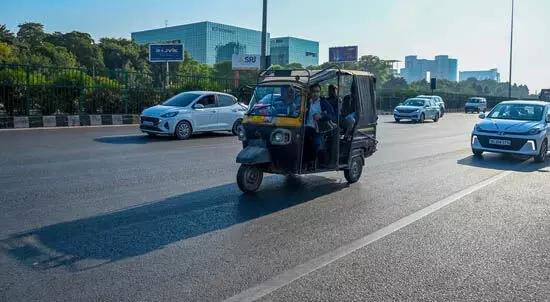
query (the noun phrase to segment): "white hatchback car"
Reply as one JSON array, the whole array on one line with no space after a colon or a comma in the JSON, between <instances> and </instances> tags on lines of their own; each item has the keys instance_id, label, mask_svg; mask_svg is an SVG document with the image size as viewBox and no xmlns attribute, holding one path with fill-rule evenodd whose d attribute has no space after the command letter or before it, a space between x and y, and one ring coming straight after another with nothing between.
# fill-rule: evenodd
<instances>
[{"instance_id":1,"label":"white hatchback car","mask_svg":"<svg viewBox=\"0 0 550 302\"><path fill-rule=\"evenodd\" d=\"M148 108L143 111L140 117L140 130L145 133L152 135L174 136L179 139L188 139L193 133L211 131L232 131L233 135L238 135L242 118L248 109L247 105L240 103L233 95L218 92L206 91L191 91L178 94L159 105Z\"/></svg>"},{"instance_id":2,"label":"white hatchback car","mask_svg":"<svg viewBox=\"0 0 550 302\"><path fill-rule=\"evenodd\" d=\"M523 101L508 101L502 102L495 106L488 115L482 114L479 116L484 120L476 124L472 133L471 142L472 152L477 156L481 156L483 152L509 153L520 155L533 156L537 162L542 162L546 160L550 139L550 104L538 101Z\"/></svg>"}]
</instances>

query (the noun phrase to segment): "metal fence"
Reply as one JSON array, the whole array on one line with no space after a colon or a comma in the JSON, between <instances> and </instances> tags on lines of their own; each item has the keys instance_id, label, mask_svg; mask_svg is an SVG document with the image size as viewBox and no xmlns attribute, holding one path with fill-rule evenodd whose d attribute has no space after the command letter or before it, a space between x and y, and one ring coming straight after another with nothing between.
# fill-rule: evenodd
<instances>
[{"instance_id":1,"label":"metal fence","mask_svg":"<svg viewBox=\"0 0 550 302\"><path fill-rule=\"evenodd\" d=\"M431 95L431 91L419 92L400 91L382 90L377 91L377 107L379 110L388 111L393 110L397 105L405 100L405 99L420 95ZM437 91L433 93L443 98L447 109L463 109L467 99L476 95L442 93L438 93ZM513 98L494 96L481 96L487 99L487 107L491 108L500 102L506 100L515 99Z\"/></svg>"},{"instance_id":2,"label":"metal fence","mask_svg":"<svg viewBox=\"0 0 550 302\"><path fill-rule=\"evenodd\" d=\"M250 99L253 89L247 88L256 83L241 83L236 89L232 78L217 78L176 74L170 74L170 83L166 86L164 73L140 73L121 70L94 70L39 66L0 64L0 115L55 115L78 114L139 114L143 109L156 104L182 91L199 90L210 90L231 93L247 104ZM413 97L422 92L377 90L377 109L385 111L391 110L406 98ZM435 93L444 99L448 109L461 109L470 95L442 93ZM483 96L487 99L489 108L508 98L491 96ZM427 91L422 94L432 94Z\"/></svg>"},{"instance_id":3,"label":"metal fence","mask_svg":"<svg viewBox=\"0 0 550 302\"><path fill-rule=\"evenodd\" d=\"M91 71L86 69L20 65L0 65L0 114L9 115L53 115L76 114L137 114L147 107L157 104L182 91L197 90L212 90L230 93L243 100L250 97L250 90L245 88L248 83L244 83L239 87L234 87L233 79L216 78L188 75L170 74L170 82L167 86L164 80L166 74L144 73L131 72L120 70L97 70Z\"/></svg>"}]
</instances>

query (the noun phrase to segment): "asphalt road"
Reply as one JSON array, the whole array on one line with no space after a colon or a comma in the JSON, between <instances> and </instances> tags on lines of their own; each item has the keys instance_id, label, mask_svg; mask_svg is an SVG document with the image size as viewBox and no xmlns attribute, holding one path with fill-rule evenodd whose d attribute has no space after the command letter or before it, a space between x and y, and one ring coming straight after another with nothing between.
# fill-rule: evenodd
<instances>
[{"instance_id":1,"label":"asphalt road","mask_svg":"<svg viewBox=\"0 0 550 302\"><path fill-rule=\"evenodd\" d=\"M327 173L294 179L267 175L257 196L242 196L235 183L236 170L235 157L241 147L235 137L224 133L204 134L187 141L145 137L130 127L0 131L0 301L209 301L258 299L264 301L498 300L544 300L550 298L550 224L549 163L535 164L533 160L489 154L478 160L471 156L468 143L476 115L448 114L437 123L413 124L396 124L388 116L381 116L379 131L379 151L368 160L361 181L349 187L340 173Z\"/></svg>"}]
</instances>

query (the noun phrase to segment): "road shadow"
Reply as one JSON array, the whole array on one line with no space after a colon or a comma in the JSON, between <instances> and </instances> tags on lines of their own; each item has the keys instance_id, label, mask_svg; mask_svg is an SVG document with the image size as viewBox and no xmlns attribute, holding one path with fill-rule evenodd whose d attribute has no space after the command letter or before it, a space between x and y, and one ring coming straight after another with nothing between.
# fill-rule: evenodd
<instances>
[{"instance_id":1,"label":"road shadow","mask_svg":"<svg viewBox=\"0 0 550 302\"><path fill-rule=\"evenodd\" d=\"M0 249L33 269L44 270L61 267L73 272L87 270L120 260L145 254L162 248L176 242L223 229L286 209L341 190L349 186L346 182L318 176L292 177L270 176L257 194L245 195L240 192L235 184L224 185L181 195L162 200L93 217L56 224L13 236L0 242Z\"/></svg>"},{"instance_id":2,"label":"road shadow","mask_svg":"<svg viewBox=\"0 0 550 302\"><path fill-rule=\"evenodd\" d=\"M384 121L384 123L395 124L402 124L406 125L409 124L415 124L420 125L425 124L436 123L432 120L425 120L424 123L420 123L413 121L407 120L409 121L403 121L397 122L394 120L390 121Z\"/></svg>"},{"instance_id":3,"label":"road shadow","mask_svg":"<svg viewBox=\"0 0 550 302\"><path fill-rule=\"evenodd\" d=\"M130 135L103 137L94 139L95 142L103 143L108 144L146 144L158 142L178 140L173 137L165 136L152 136L141 134L137 134L135 135ZM189 141L196 140L211 138L225 137L229 137L234 136L230 133L218 132L207 132L203 133L199 133L195 134L188 139Z\"/></svg>"},{"instance_id":4,"label":"road shadow","mask_svg":"<svg viewBox=\"0 0 550 302\"><path fill-rule=\"evenodd\" d=\"M473 155L464 158L457 161L458 164L463 165L481 168L505 171L511 171L528 173L533 172L549 172L544 170L545 167L549 166L549 160L543 163L537 163L533 161L532 157L503 154L484 153L480 158Z\"/></svg>"}]
</instances>

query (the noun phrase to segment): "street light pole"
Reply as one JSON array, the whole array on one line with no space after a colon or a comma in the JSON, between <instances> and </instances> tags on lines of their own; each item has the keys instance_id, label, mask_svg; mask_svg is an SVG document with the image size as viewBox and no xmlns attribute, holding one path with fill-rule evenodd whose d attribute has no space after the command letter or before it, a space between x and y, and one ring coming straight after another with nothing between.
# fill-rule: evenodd
<instances>
[{"instance_id":1,"label":"street light pole","mask_svg":"<svg viewBox=\"0 0 550 302\"><path fill-rule=\"evenodd\" d=\"M511 28L510 47L510 57L509 76L509 92L508 97L511 98L512 94L512 67L513 41L513 36L514 16L514 0L512 0L512 9L511 24Z\"/></svg>"},{"instance_id":2,"label":"street light pole","mask_svg":"<svg viewBox=\"0 0 550 302\"><path fill-rule=\"evenodd\" d=\"M261 48L261 60L260 64L261 70L265 70L267 67L266 56L267 24L267 0L263 0L263 8L262 27Z\"/></svg>"}]
</instances>

